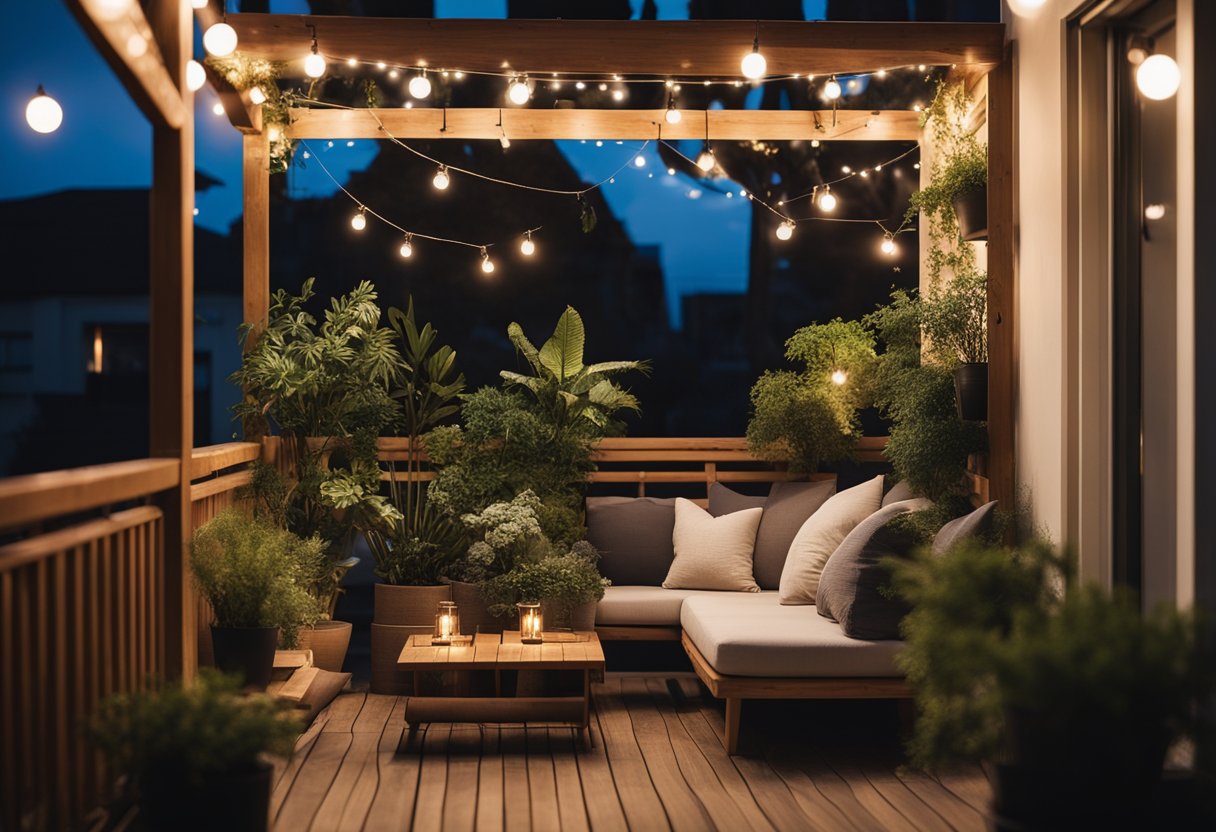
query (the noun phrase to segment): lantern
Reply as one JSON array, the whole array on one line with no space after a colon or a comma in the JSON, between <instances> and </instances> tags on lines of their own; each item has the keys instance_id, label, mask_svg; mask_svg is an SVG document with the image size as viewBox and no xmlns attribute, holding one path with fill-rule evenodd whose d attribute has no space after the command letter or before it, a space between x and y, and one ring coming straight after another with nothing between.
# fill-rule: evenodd
<instances>
[{"instance_id":1,"label":"lantern","mask_svg":"<svg viewBox=\"0 0 1216 832\"><path fill-rule=\"evenodd\" d=\"M432 645L450 645L454 639L460 635L459 612L455 602L449 601L440 601L435 618L435 626L432 641Z\"/></svg>"},{"instance_id":2,"label":"lantern","mask_svg":"<svg viewBox=\"0 0 1216 832\"><path fill-rule=\"evenodd\" d=\"M520 639L523 644L538 644L543 642L543 616L540 603L522 602L517 604L519 616Z\"/></svg>"}]
</instances>

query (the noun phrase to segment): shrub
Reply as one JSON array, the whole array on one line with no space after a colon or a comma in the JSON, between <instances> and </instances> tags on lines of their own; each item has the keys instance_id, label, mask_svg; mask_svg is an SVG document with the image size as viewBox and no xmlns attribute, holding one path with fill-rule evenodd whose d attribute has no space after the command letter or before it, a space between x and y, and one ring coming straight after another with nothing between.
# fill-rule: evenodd
<instances>
[{"instance_id":1,"label":"shrub","mask_svg":"<svg viewBox=\"0 0 1216 832\"><path fill-rule=\"evenodd\" d=\"M493 614L500 617L509 616L517 603L527 601L542 601L558 611L559 616L567 616L574 607L602 599L609 581L598 573L595 563L599 553L588 543L582 541L565 554L545 557L537 561L524 563L484 584L483 593Z\"/></svg>"}]
</instances>

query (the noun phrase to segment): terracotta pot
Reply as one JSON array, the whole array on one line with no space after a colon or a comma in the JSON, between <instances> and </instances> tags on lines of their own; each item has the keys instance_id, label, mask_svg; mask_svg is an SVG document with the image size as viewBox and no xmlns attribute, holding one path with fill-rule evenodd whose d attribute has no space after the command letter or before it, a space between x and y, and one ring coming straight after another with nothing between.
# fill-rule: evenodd
<instances>
[{"instance_id":1,"label":"terracotta pot","mask_svg":"<svg viewBox=\"0 0 1216 832\"><path fill-rule=\"evenodd\" d=\"M965 192L953 198L952 202L958 222L960 235L963 240L970 241L988 240L987 201L987 186Z\"/></svg>"},{"instance_id":2,"label":"terracotta pot","mask_svg":"<svg viewBox=\"0 0 1216 832\"><path fill-rule=\"evenodd\" d=\"M397 586L378 582L375 586L375 599L374 622L383 625L424 627L433 628L435 614L440 601L451 600L451 590L448 585L428 586Z\"/></svg>"},{"instance_id":3,"label":"terracotta pot","mask_svg":"<svg viewBox=\"0 0 1216 832\"><path fill-rule=\"evenodd\" d=\"M481 633L501 633L509 621L492 616L477 584L460 581L450 581L452 600L456 603L459 611L462 633L467 635Z\"/></svg>"},{"instance_id":4,"label":"terracotta pot","mask_svg":"<svg viewBox=\"0 0 1216 832\"><path fill-rule=\"evenodd\" d=\"M269 764L259 763L254 768L236 772L215 773L205 776L201 783L192 783L178 772L162 771L146 773L140 782L140 826L145 829L204 830L222 829L237 832L265 832L268 828L272 775L273 769Z\"/></svg>"},{"instance_id":5,"label":"terracotta pot","mask_svg":"<svg viewBox=\"0 0 1216 832\"><path fill-rule=\"evenodd\" d=\"M344 663L352 632L352 624L346 621L319 621L314 628L305 628L300 630L298 644L299 649L311 649L313 654L313 664L322 670L340 672Z\"/></svg>"},{"instance_id":6,"label":"terracotta pot","mask_svg":"<svg viewBox=\"0 0 1216 832\"><path fill-rule=\"evenodd\" d=\"M240 628L218 627L213 625L211 629L215 663L221 671L242 675L245 685L264 691L271 680L273 668L275 651L278 643L279 631L277 627L255 628Z\"/></svg>"},{"instance_id":7,"label":"terracotta pot","mask_svg":"<svg viewBox=\"0 0 1216 832\"><path fill-rule=\"evenodd\" d=\"M428 635L433 633L433 623L426 626L402 626L371 623L371 656L370 691L378 694L409 695L414 693L413 686L414 672L399 670L397 664L401 651L410 635L419 634Z\"/></svg>"}]
</instances>

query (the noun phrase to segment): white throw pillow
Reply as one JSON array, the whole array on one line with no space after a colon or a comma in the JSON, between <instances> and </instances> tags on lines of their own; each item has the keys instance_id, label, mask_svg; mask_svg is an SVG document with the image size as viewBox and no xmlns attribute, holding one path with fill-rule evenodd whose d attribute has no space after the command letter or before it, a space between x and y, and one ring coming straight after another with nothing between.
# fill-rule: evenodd
<instances>
[{"instance_id":1,"label":"white throw pillow","mask_svg":"<svg viewBox=\"0 0 1216 832\"><path fill-rule=\"evenodd\" d=\"M782 572L779 585L779 602L784 605L814 605L820 576L828 559L849 533L860 523L881 507L884 477L880 475L869 481L837 493L830 498L806 520L792 541Z\"/></svg>"},{"instance_id":2,"label":"white throw pillow","mask_svg":"<svg viewBox=\"0 0 1216 832\"><path fill-rule=\"evenodd\" d=\"M758 592L759 588L753 577L753 553L757 531L764 510L758 507L735 512L715 518L691 500L677 498L675 506L675 522L673 534L675 556L662 587L669 588Z\"/></svg>"}]
</instances>

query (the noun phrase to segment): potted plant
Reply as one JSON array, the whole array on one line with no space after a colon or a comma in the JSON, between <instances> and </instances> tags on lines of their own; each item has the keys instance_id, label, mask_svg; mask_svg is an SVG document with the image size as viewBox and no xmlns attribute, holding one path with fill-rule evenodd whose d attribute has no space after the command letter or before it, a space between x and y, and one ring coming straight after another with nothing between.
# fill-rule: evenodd
<instances>
[{"instance_id":1,"label":"potted plant","mask_svg":"<svg viewBox=\"0 0 1216 832\"><path fill-rule=\"evenodd\" d=\"M317 537L304 539L264 520L246 517L236 509L227 509L196 530L192 541L190 562L195 584L209 603L214 616L211 631L215 661L220 670L241 674L246 684L261 690L269 684L276 647L281 639L285 646L295 646L299 629L312 624L321 616L321 607L305 586L325 556L325 543Z\"/></svg>"},{"instance_id":2,"label":"potted plant","mask_svg":"<svg viewBox=\"0 0 1216 832\"><path fill-rule=\"evenodd\" d=\"M596 567L598 552L587 541L580 541L566 554L546 556L535 562L526 562L487 582L484 592L491 603L490 609L496 615L507 618L513 615L519 602L538 601L543 605L545 629L570 629L586 631L594 629L597 602L603 597L608 581L600 575Z\"/></svg>"},{"instance_id":3,"label":"potted plant","mask_svg":"<svg viewBox=\"0 0 1216 832\"><path fill-rule=\"evenodd\" d=\"M786 343L786 359L803 365L797 370L766 371L751 389L752 414L747 429L748 446L759 458L788 463L793 473L814 473L823 464L848 459L862 431L857 410L869 401L868 381L875 359L873 337L860 322L837 319L825 324L815 324L799 329Z\"/></svg>"},{"instance_id":4,"label":"potted plant","mask_svg":"<svg viewBox=\"0 0 1216 832\"><path fill-rule=\"evenodd\" d=\"M1193 716L1212 686L1196 646L1194 618L1165 607L1145 616L1133 597L1093 586L1068 584L1070 561L1042 543L1008 550L971 542L939 556L925 554L908 563L895 564L895 587L915 606L903 624L908 644L900 660L915 688L919 714L909 748L914 763L927 768L965 760L995 764L997 828L1069 829L1087 826L1118 828L1148 820L1147 807L1169 745L1193 726Z\"/></svg>"},{"instance_id":5,"label":"potted plant","mask_svg":"<svg viewBox=\"0 0 1216 832\"><path fill-rule=\"evenodd\" d=\"M88 726L91 739L106 756L113 771L125 775L126 798L139 806L139 821L144 829L210 830L217 829L262 832L267 829L273 770L265 755L290 756L301 726L282 702L263 694L242 694L238 679L204 667L194 683L113 696L103 701Z\"/></svg>"},{"instance_id":6,"label":"potted plant","mask_svg":"<svg viewBox=\"0 0 1216 832\"><path fill-rule=\"evenodd\" d=\"M986 421L988 392L987 275L976 270L958 272L933 287L923 302L922 325L934 359L943 366L952 366L958 417L966 421Z\"/></svg>"},{"instance_id":7,"label":"potted plant","mask_svg":"<svg viewBox=\"0 0 1216 832\"><path fill-rule=\"evenodd\" d=\"M936 150L928 184L912 195L908 215L913 221L918 211L930 222L930 241L951 246L959 240L976 241L987 240L987 147L977 139L969 119L972 105L962 82L952 84L944 82L939 85L933 101L922 115L923 124L930 128L934 146Z\"/></svg>"}]
</instances>

